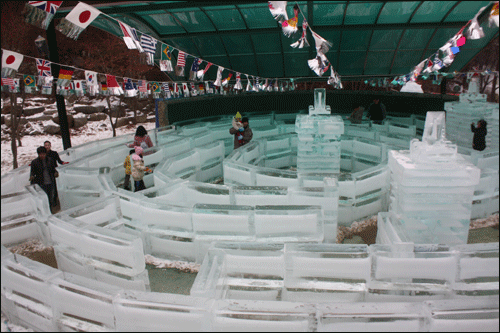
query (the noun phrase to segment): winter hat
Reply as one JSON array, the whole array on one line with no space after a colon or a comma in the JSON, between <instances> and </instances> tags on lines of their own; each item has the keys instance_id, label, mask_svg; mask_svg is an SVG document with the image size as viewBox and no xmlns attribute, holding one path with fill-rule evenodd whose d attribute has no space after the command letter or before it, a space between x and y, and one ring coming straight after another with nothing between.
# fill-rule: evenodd
<instances>
[{"instance_id":1,"label":"winter hat","mask_svg":"<svg viewBox=\"0 0 500 333\"><path fill-rule=\"evenodd\" d=\"M141 155L143 152L143 148L139 146L135 146L135 152L137 155Z\"/></svg>"},{"instance_id":2,"label":"winter hat","mask_svg":"<svg viewBox=\"0 0 500 333\"><path fill-rule=\"evenodd\" d=\"M242 117L240 113L238 111L235 116L235 119L241 119Z\"/></svg>"}]
</instances>

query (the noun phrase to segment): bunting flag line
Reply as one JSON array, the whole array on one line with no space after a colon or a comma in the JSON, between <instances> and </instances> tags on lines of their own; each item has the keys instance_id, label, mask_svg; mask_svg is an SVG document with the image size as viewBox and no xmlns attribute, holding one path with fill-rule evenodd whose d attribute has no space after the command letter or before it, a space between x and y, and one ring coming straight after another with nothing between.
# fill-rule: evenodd
<instances>
[{"instance_id":1,"label":"bunting flag line","mask_svg":"<svg viewBox=\"0 0 500 333\"><path fill-rule=\"evenodd\" d=\"M41 94L47 95L51 95L52 93L53 80L53 76L40 76L39 78L39 82L41 82Z\"/></svg>"},{"instance_id":2,"label":"bunting flag line","mask_svg":"<svg viewBox=\"0 0 500 333\"><path fill-rule=\"evenodd\" d=\"M97 73L92 71L85 71L86 83L90 96L96 96L99 92L99 88L97 78Z\"/></svg>"},{"instance_id":3,"label":"bunting flag line","mask_svg":"<svg viewBox=\"0 0 500 333\"><path fill-rule=\"evenodd\" d=\"M199 65L201 64L202 60L198 58L195 58L192 64L189 77L189 80L193 80L192 81L196 80L198 69L199 71Z\"/></svg>"},{"instance_id":4,"label":"bunting flag line","mask_svg":"<svg viewBox=\"0 0 500 333\"><path fill-rule=\"evenodd\" d=\"M124 87L125 97L133 97L137 96L137 91L135 88L131 78L124 78Z\"/></svg>"},{"instance_id":5,"label":"bunting flag line","mask_svg":"<svg viewBox=\"0 0 500 333\"><path fill-rule=\"evenodd\" d=\"M59 8L63 1L28 1L28 3L26 4L22 14L24 15L26 22L43 29L46 30L58 8Z\"/></svg>"},{"instance_id":6,"label":"bunting flag line","mask_svg":"<svg viewBox=\"0 0 500 333\"><path fill-rule=\"evenodd\" d=\"M51 62L47 61L48 60L40 59L36 58L36 63L38 74L38 76L52 76L51 69Z\"/></svg>"},{"instance_id":7,"label":"bunting flag line","mask_svg":"<svg viewBox=\"0 0 500 333\"><path fill-rule=\"evenodd\" d=\"M191 96L197 96L198 94L198 92L193 81L192 83L191 81L190 86L190 90Z\"/></svg>"},{"instance_id":8,"label":"bunting flag line","mask_svg":"<svg viewBox=\"0 0 500 333\"><path fill-rule=\"evenodd\" d=\"M245 90L248 92L253 91L253 87L251 81L249 77L249 75L245 74L246 76L247 81L247 85Z\"/></svg>"},{"instance_id":9,"label":"bunting flag line","mask_svg":"<svg viewBox=\"0 0 500 333\"><path fill-rule=\"evenodd\" d=\"M98 17L101 12L95 8L84 3L79 2L67 16L61 20L56 29L68 37L76 40L82 31L94 20Z\"/></svg>"},{"instance_id":10,"label":"bunting flag line","mask_svg":"<svg viewBox=\"0 0 500 333\"><path fill-rule=\"evenodd\" d=\"M173 97L172 96L170 93L170 87L168 86L168 82L164 82L161 86L161 87L163 91L163 96L166 96L164 97L169 99Z\"/></svg>"},{"instance_id":11,"label":"bunting flag line","mask_svg":"<svg viewBox=\"0 0 500 333\"><path fill-rule=\"evenodd\" d=\"M57 82L57 86L60 87L65 87L69 85L71 79L74 72L74 68L66 66L61 66Z\"/></svg>"},{"instance_id":12,"label":"bunting flag line","mask_svg":"<svg viewBox=\"0 0 500 333\"><path fill-rule=\"evenodd\" d=\"M27 93L34 93L36 90L36 83L33 75L23 75L23 79L25 91Z\"/></svg>"},{"instance_id":13,"label":"bunting flag line","mask_svg":"<svg viewBox=\"0 0 500 333\"><path fill-rule=\"evenodd\" d=\"M294 12L294 17L290 19L286 20L284 20L281 22L283 33L285 36L290 37L290 36L298 31L297 25L298 21L298 15L300 11L300 10L297 4L295 4L293 8Z\"/></svg>"},{"instance_id":14,"label":"bunting flag line","mask_svg":"<svg viewBox=\"0 0 500 333\"><path fill-rule=\"evenodd\" d=\"M124 34L123 39L126 45L129 49L136 49L140 51L138 52L143 52L143 50L140 41L137 37L137 35L134 28L132 28L126 24L120 21L118 21L118 22L123 34Z\"/></svg>"},{"instance_id":15,"label":"bunting flag line","mask_svg":"<svg viewBox=\"0 0 500 333\"><path fill-rule=\"evenodd\" d=\"M329 61L328 60L324 54L320 52L318 52L316 58L314 59L308 60L308 64L312 71L313 70L318 76L322 76L328 69L330 65Z\"/></svg>"},{"instance_id":16,"label":"bunting flag line","mask_svg":"<svg viewBox=\"0 0 500 333\"><path fill-rule=\"evenodd\" d=\"M178 76L184 76L184 72L186 53L180 50L179 50L176 68L175 69L175 74Z\"/></svg>"},{"instance_id":17,"label":"bunting flag line","mask_svg":"<svg viewBox=\"0 0 500 333\"><path fill-rule=\"evenodd\" d=\"M218 68L216 80L214 83L214 86L219 87L221 85L222 77L222 73L224 69L223 67L219 66L218 67Z\"/></svg>"},{"instance_id":18,"label":"bunting flag line","mask_svg":"<svg viewBox=\"0 0 500 333\"><path fill-rule=\"evenodd\" d=\"M18 70L22 62L24 57L23 55L16 52L11 51L3 50L2 59L2 63L1 76L3 77L7 77L12 75L16 73Z\"/></svg>"},{"instance_id":19,"label":"bunting flag line","mask_svg":"<svg viewBox=\"0 0 500 333\"><path fill-rule=\"evenodd\" d=\"M499 2L497 1L493 6L490 13L489 20L489 27L491 27L494 25L496 25L496 27L499 27Z\"/></svg>"},{"instance_id":20,"label":"bunting flag line","mask_svg":"<svg viewBox=\"0 0 500 333\"><path fill-rule=\"evenodd\" d=\"M233 74L231 73L229 73L229 76L225 79L222 81L221 85L223 86L227 86Z\"/></svg>"},{"instance_id":21,"label":"bunting flag line","mask_svg":"<svg viewBox=\"0 0 500 333\"><path fill-rule=\"evenodd\" d=\"M259 90L259 79L258 77L254 77L254 80L253 91L258 92Z\"/></svg>"},{"instance_id":22,"label":"bunting flag line","mask_svg":"<svg viewBox=\"0 0 500 333\"><path fill-rule=\"evenodd\" d=\"M106 79L107 91L108 89L110 95L121 95L125 93L118 83L115 76L107 74L104 75L106 75Z\"/></svg>"},{"instance_id":23,"label":"bunting flag line","mask_svg":"<svg viewBox=\"0 0 500 333\"><path fill-rule=\"evenodd\" d=\"M286 11L287 1L268 1L268 6L271 13L274 19L279 20L288 20L288 16Z\"/></svg>"},{"instance_id":24,"label":"bunting flag line","mask_svg":"<svg viewBox=\"0 0 500 333\"><path fill-rule=\"evenodd\" d=\"M138 81L138 85L139 97L141 98L145 98L148 96L147 81L145 80L140 80Z\"/></svg>"},{"instance_id":25,"label":"bunting flag line","mask_svg":"<svg viewBox=\"0 0 500 333\"><path fill-rule=\"evenodd\" d=\"M204 88L204 84L203 83L199 83L198 85L198 89L199 93L200 96L205 94Z\"/></svg>"},{"instance_id":26,"label":"bunting flag line","mask_svg":"<svg viewBox=\"0 0 500 333\"><path fill-rule=\"evenodd\" d=\"M325 55L329 50L332 45L332 44L313 31L309 28L313 36L315 43L316 49L318 53L321 53Z\"/></svg>"},{"instance_id":27,"label":"bunting flag line","mask_svg":"<svg viewBox=\"0 0 500 333\"><path fill-rule=\"evenodd\" d=\"M206 67L202 70L200 70L197 72L197 76L200 81L204 81L203 80L205 74L208 70L212 64L213 63L208 62L207 63Z\"/></svg>"},{"instance_id":28,"label":"bunting flag line","mask_svg":"<svg viewBox=\"0 0 500 333\"><path fill-rule=\"evenodd\" d=\"M481 8L471 21L470 26L468 27L466 35L467 35L467 38L472 40L479 39L485 37L484 32L478 21L478 16L485 10L487 6Z\"/></svg>"},{"instance_id":29,"label":"bunting flag line","mask_svg":"<svg viewBox=\"0 0 500 333\"><path fill-rule=\"evenodd\" d=\"M304 18L302 25L302 35L300 39L296 42L291 44L290 46L292 47L301 49L302 48L305 46L310 46L308 41L307 40L307 27L308 25L306 20Z\"/></svg>"},{"instance_id":30,"label":"bunting flag line","mask_svg":"<svg viewBox=\"0 0 500 333\"><path fill-rule=\"evenodd\" d=\"M234 89L237 90L242 90L241 75L238 71L236 74L236 82L234 86Z\"/></svg>"},{"instance_id":31,"label":"bunting flag line","mask_svg":"<svg viewBox=\"0 0 500 333\"><path fill-rule=\"evenodd\" d=\"M141 34L140 44L144 51L147 55L147 64L153 66L154 64L154 55L156 51L156 48L157 40L150 36L146 34Z\"/></svg>"},{"instance_id":32,"label":"bunting flag line","mask_svg":"<svg viewBox=\"0 0 500 333\"><path fill-rule=\"evenodd\" d=\"M173 67L171 61L171 55L172 57L170 46L162 43L161 48L162 48L160 64L160 70L162 71L173 72Z\"/></svg>"},{"instance_id":33,"label":"bunting flag line","mask_svg":"<svg viewBox=\"0 0 500 333\"><path fill-rule=\"evenodd\" d=\"M84 85L83 87L84 81L82 80L76 80L72 83L74 83L74 87L75 95L79 97L83 96L84 94Z\"/></svg>"}]
</instances>

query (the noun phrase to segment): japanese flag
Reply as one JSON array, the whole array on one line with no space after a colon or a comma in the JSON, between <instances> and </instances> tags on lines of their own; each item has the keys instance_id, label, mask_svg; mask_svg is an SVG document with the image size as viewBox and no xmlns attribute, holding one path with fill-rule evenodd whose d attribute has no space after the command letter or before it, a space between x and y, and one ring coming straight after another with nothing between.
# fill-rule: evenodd
<instances>
[{"instance_id":1,"label":"japanese flag","mask_svg":"<svg viewBox=\"0 0 500 333\"><path fill-rule=\"evenodd\" d=\"M19 67L23 60L24 55L15 52L4 50L3 49L2 60L2 68L8 68L13 69L17 71Z\"/></svg>"},{"instance_id":2,"label":"japanese flag","mask_svg":"<svg viewBox=\"0 0 500 333\"><path fill-rule=\"evenodd\" d=\"M83 29L85 29L101 12L93 7L81 2L79 2L77 6L75 6L73 10L65 17L67 20Z\"/></svg>"}]
</instances>

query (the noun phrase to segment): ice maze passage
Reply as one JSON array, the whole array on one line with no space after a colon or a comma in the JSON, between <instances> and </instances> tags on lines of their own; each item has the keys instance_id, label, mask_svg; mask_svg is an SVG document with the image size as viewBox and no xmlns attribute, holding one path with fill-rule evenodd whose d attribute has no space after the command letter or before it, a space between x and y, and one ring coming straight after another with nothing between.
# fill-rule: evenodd
<instances>
[{"instance_id":1,"label":"ice maze passage","mask_svg":"<svg viewBox=\"0 0 500 333\"><path fill-rule=\"evenodd\" d=\"M423 118L392 115L384 125L365 123L354 125L334 114L328 119L329 109L316 94L317 101L309 114L248 114L255 139L233 152L233 139L229 134L231 115L149 131L155 146L144 151L144 161L154 172L145 176L146 190L134 193L121 189L124 176L123 162L133 136L124 136L73 147L60 154L69 164L59 167L58 189L62 211L51 215L46 194L36 185L28 185L29 167L21 167L2 176L2 240L1 310L12 322L41 331L107 330L122 331L187 330L191 331L254 330L279 331L384 330L412 331L465 330L499 331L499 243L467 244L468 219L498 212L498 148L477 153L451 143L441 143L450 149L434 150L436 142L444 133L443 118L434 117L433 128ZM159 258L202 263L189 296L151 292L144 258L146 254ZM377 245L335 244L337 227L379 213ZM54 247L58 270L28 259L6 248L35 237ZM438 215L422 218L427 194L443 200L435 203L457 214L454 219L430 221ZM305 116L316 117L313 129L327 126L340 132L331 138L316 133L303 138L297 129ZM299 156L315 155L317 159L334 159L339 170L301 168ZM453 173L443 174L428 165L448 163ZM442 182L429 189L421 182L429 177ZM403 167L413 163L418 167L408 171ZM455 180L465 181L463 189ZM446 139L453 129L446 128Z\"/></svg>"}]
</instances>

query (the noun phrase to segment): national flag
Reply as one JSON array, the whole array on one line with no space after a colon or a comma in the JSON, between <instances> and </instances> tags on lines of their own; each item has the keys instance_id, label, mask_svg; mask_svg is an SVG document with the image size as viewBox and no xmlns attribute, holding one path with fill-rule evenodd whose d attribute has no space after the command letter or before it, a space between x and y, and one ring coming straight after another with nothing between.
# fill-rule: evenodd
<instances>
[{"instance_id":1,"label":"national flag","mask_svg":"<svg viewBox=\"0 0 500 333\"><path fill-rule=\"evenodd\" d=\"M307 40L307 27L308 25L306 20L304 18L302 25L302 35L300 39L296 42L291 44L290 46L296 48L302 48L305 46L309 46L309 42Z\"/></svg>"},{"instance_id":2,"label":"national flag","mask_svg":"<svg viewBox=\"0 0 500 333\"><path fill-rule=\"evenodd\" d=\"M145 80L139 80L138 83L138 90L141 92L147 92L147 81Z\"/></svg>"},{"instance_id":3,"label":"national flag","mask_svg":"<svg viewBox=\"0 0 500 333\"><path fill-rule=\"evenodd\" d=\"M318 52L316 58L314 59L308 60L308 64L312 71L313 70L318 76L322 76L328 69L330 65L330 63L324 54L320 52Z\"/></svg>"},{"instance_id":4,"label":"national flag","mask_svg":"<svg viewBox=\"0 0 500 333\"><path fill-rule=\"evenodd\" d=\"M186 53L182 51L179 50L177 64L177 66L181 67L185 67L186 55Z\"/></svg>"},{"instance_id":5,"label":"national flag","mask_svg":"<svg viewBox=\"0 0 500 333\"><path fill-rule=\"evenodd\" d=\"M76 80L73 82L74 84L75 95L79 97L84 95L84 85L85 81L83 80Z\"/></svg>"},{"instance_id":6,"label":"national flag","mask_svg":"<svg viewBox=\"0 0 500 333\"><path fill-rule=\"evenodd\" d=\"M162 85L162 89L164 97L170 99L171 97L170 88L168 82L164 82Z\"/></svg>"},{"instance_id":7,"label":"national flag","mask_svg":"<svg viewBox=\"0 0 500 333\"><path fill-rule=\"evenodd\" d=\"M207 63L206 67L202 70L200 70L197 72L197 76L199 80L203 81L203 79L205 74L208 70L212 64L213 63L208 62Z\"/></svg>"},{"instance_id":8,"label":"national flag","mask_svg":"<svg viewBox=\"0 0 500 333\"><path fill-rule=\"evenodd\" d=\"M287 10L286 12L287 1L268 1L268 6L271 13L273 17L277 20L288 20Z\"/></svg>"},{"instance_id":9,"label":"national flag","mask_svg":"<svg viewBox=\"0 0 500 333\"><path fill-rule=\"evenodd\" d=\"M311 30L313 37L315 41L315 45L318 53L322 53L324 56L329 50L331 46L332 48L332 44L313 31Z\"/></svg>"},{"instance_id":10,"label":"national flag","mask_svg":"<svg viewBox=\"0 0 500 333\"><path fill-rule=\"evenodd\" d=\"M218 68L216 80L214 83L214 86L219 87L221 85L222 79L222 73L224 69L223 67L219 66L218 67Z\"/></svg>"},{"instance_id":11,"label":"national flag","mask_svg":"<svg viewBox=\"0 0 500 333\"><path fill-rule=\"evenodd\" d=\"M198 94L198 90L197 90L195 85L194 82L191 82L190 84L190 88L191 96L197 96Z\"/></svg>"},{"instance_id":12,"label":"national flag","mask_svg":"<svg viewBox=\"0 0 500 333\"><path fill-rule=\"evenodd\" d=\"M63 1L28 1L28 4L51 14L55 14L58 8L59 8Z\"/></svg>"},{"instance_id":13,"label":"national flag","mask_svg":"<svg viewBox=\"0 0 500 333\"><path fill-rule=\"evenodd\" d=\"M281 23L283 32L285 36L289 37L294 33L298 31L297 25L298 21L298 15L300 11L298 6L299 5L295 4L293 10L294 8L294 17L290 19L286 20L283 20Z\"/></svg>"},{"instance_id":14,"label":"national flag","mask_svg":"<svg viewBox=\"0 0 500 333\"><path fill-rule=\"evenodd\" d=\"M87 86L96 86L98 85L97 78L97 73L92 71L87 71L86 69L85 73Z\"/></svg>"},{"instance_id":15,"label":"national flag","mask_svg":"<svg viewBox=\"0 0 500 333\"><path fill-rule=\"evenodd\" d=\"M497 1L493 6L490 13L489 20L489 26L490 28L493 24L499 27L499 2Z\"/></svg>"},{"instance_id":16,"label":"national flag","mask_svg":"<svg viewBox=\"0 0 500 333\"><path fill-rule=\"evenodd\" d=\"M198 87L199 93L199 95L204 95L205 93L204 85L203 83L199 83Z\"/></svg>"},{"instance_id":17,"label":"national flag","mask_svg":"<svg viewBox=\"0 0 500 333\"><path fill-rule=\"evenodd\" d=\"M137 96L137 89L135 88L131 78L124 78L124 86L125 96L128 97L133 97Z\"/></svg>"},{"instance_id":18,"label":"national flag","mask_svg":"<svg viewBox=\"0 0 500 333\"><path fill-rule=\"evenodd\" d=\"M192 64L190 72L189 80L196 80L197 74L198 69L199 71L199 66L203 60L199 59L200 58L195 58Z\"/></svg>"},{"instance_id":19,"label":"national flag","mask_svg":"<svg viewBox=\"0 0 500 333\"><path fill-rule=\"evenodd\" d=\"M160 64L160 70L163 71L173 72L173 67L171 61L171 49L169 45L163 44L162 44L161 48L162 48Z\"/></svg>"},{"instance_id":20,"label":"national flag","mask_svg":"<svg viewBox=\"0 0 500 333\"><path fill-rule=\"evenodd\" d=\"M140 41L140 44L144 51L145 52L147 53L148 57L147 56L148 65L154 65L154 55L156 51L156 48L157 40L150 36L146 34L142 34Z\"/></svg>"},{"instance_id":21,"label":"national flag","mask_svg":"<svg viewBox=\"0 0 500 333\"><path fill-rule=\"evenodd\" d=\"M2 86L13 86L14 84L14 79L12 78L3 78L2 76L1 80Z\"/></svg>"},{"instance_id":22,"label":"national flag","mask_svg":"<svg viewBox=\"0 0 500 333\"><path fill-rule=\"evenodd\" d=\"M72 67L62 66L61 67L59 73L57 84L57 86L63 87L69 85L71 79L74 72L74 70Z\"/></svg>"},{"instance_id":23,"label":"national flag","mask_svg":"<svg viewBox=\"0 0 500 333\"><path fill-rule=\"evenodd\" d=\"M36 91L36 82L34 76L30 75L23 75L23 79L25 91L27 93L32 93Z\"/></svg>"},{"instance_id":24,"label":"national flag","mask_svg":"<svg viewBox=\"0 0 500 333\"><path fill-rule=\"evenodd\" d=\"M111 96L112 95L121 95L125 93L118 83L115 76L107 74L106 75L106 82L108 90Z\"/></svg>"},{"instance_id":25,"label":"national flag","mask_svg":"<svg viewBox=\"0 0 500 333\"><path fill-rule=\"evenodd\" d=\"M52 94L52 90L53 76L39 76L39 83L41 83L42 89L41 88L41 93L45 95L50 95Z\"/></svg>"},{"instance_id":26,"label":"national flag","mask_svg":"<svg viewBox=\"0 0 500 333\"><path fill-rule=\"evenodd\" d=\"M150 82L151 86L151 92L154 93L160 93L161 91L160 84L158 82L152 81L154 82Z\"/></svg>"},{"instance_id":27,"label":"national flag","mask_svg":"<svg viewBox=\"0 0 500 333\"><path fill-rule=\"evenodd\" d=\"M253 91L258 92L260 88L259 79L259 77L254 77L254 80Z\"/></svg>"},{"instance_id":28,"label":"national flag","mask_svg":"<svg viewBox=\"0 0 500 333\"><path fill-rule=\"evenodd\" d=\"M238 71L236 74L236 82L234 86L234 89L237 90L242 90L243 88L242 89L241 79L241 75Z\"/></svg>"},{"instance_id":29,"label":"national flag","mask_svg":"<svg viewBox=\"0 0 500 333\"><path fill-rule=\"evenodd\" d=\"M101 12L97 9L93 7L82 2L79 2L67 16L63 18L57 27L57 31L58 30L65 35L76 40L81 32L94 20L98 17Z\"/></svg>"},{"instance_id":30,"label":"national flag","mask_svg":"<svg viewBox=\"0 0 500 333\"><path fill-rule=\"evenodd\" d=\"M2 65L1 76L3 77L10 76L10 75L18 70L23 60L24 56L21 54L16 52L5 50L3 50L2 59Z\"/></svg>"},{"instance_id":31,"label":"national flag","mask_svg":"<svg viewBox=\"0 0 500 333\"><path fill-rule=\"evenodd\" d=\"M14 93L19 93L20 91L20 79L13 79L13 85L9 85L9 92Z\"/></svg>"},{"instance_id":32,"label":"national flag","mask_svg":"<svg viewBox=\"0 0 500 333\"><path fill-rule=\"evenodd\" d=\"M48 61L43 59L38 59L37 57L36 62L36 64L38 72L38 76L52 76L51 69L51 62Z\"/></svg>"},{"instance_id":33,"label":"national flag","mask_svg":"<svg viewBox=\"0 0 500 333\"><path fill-rule=\"evenodd\" d=\"M229 73L229 76L225 79L223 80L221 84L223 85L221 86L227 86L233 74L231 73Z\"/></svg>"},{"instance_id":34,"label":"national flag","mask_svg":"<svg viewBox=\"0 0 500 333\"><path fill-rule=\"evenodd\" d=\"M107 86L107 84L103 82L104 83L100 83L101 90L101 94L103 95L107 95L109 94Z\"/></svg>"},{"instance_id":35,"label":"national flag","mask_svg":"<svg viewBox=\"0 0 500 333\"><path fill-rule=\"evenodd\" d=\"M189 89L187 83L182 83L182 90L185 98L186 97L190 97Z\"/></svg>"},{"instance_id":36,"label":"national flag","mask_svg":"<svg viewBox=\"0 0 500 333\"><path fill-rule=\"evenodd\" d=\"M433 63L430 59L426 59L426 64L425 62L424 68L422 72L423 73L430 73L432 69Z\"/></svg>"},{"instance_id":37,"label":"national flag","mask_svg":"<svg viewBox=\"0 0 500 333\"><path fill-rule=\"evenodd\" d=\"M143 50L135 32L135 29L132 28L126 24L122 22L118 21L119 24L123 34L124 34L123 38L125 43L129 49L137 49L141 52L143 52Z\"/></svg>"},{"instance_id":38,"label":"national flag","mask_svg":"<svg viewBox=\"0 0 500 333\"><path fill-rule=\"evenodd\" d=\"M52 19L57 10L63 1L28 1L23 12L26 22L46 30Z\"/></svg>"}]
</instances>

